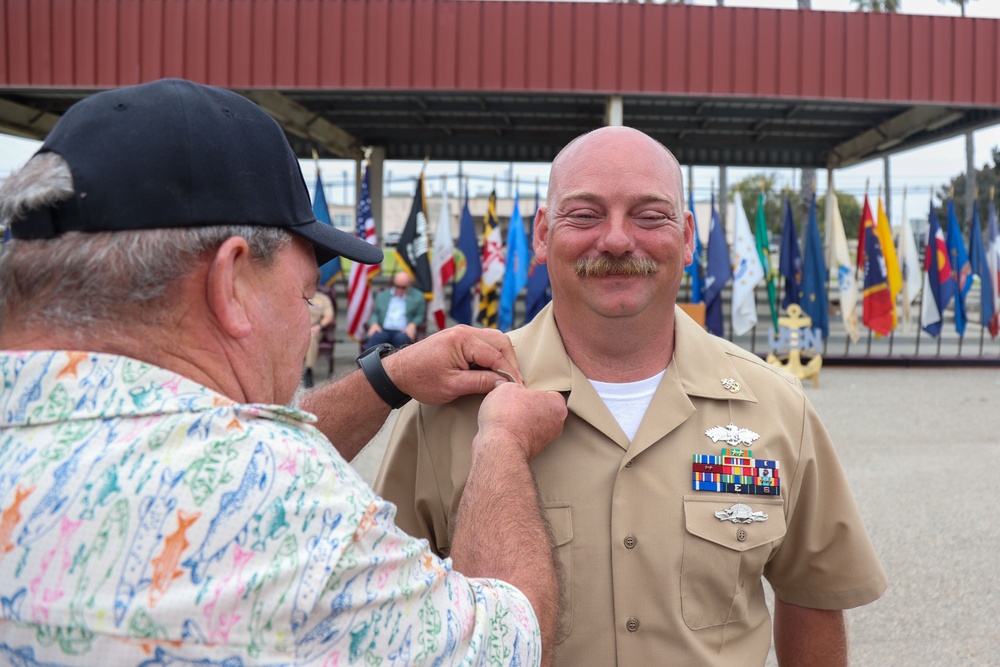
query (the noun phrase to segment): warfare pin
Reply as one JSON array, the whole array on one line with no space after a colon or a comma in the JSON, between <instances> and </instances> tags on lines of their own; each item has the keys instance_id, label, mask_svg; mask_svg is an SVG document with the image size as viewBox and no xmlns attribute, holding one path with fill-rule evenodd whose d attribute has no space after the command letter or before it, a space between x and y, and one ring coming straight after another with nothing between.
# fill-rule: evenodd
<instances>
[{"instance_id":1,"label":"warfare pin","mask_svg":"<svg viewBox=\"0 0 1000 667\"><path fill-rule=\"evenodd\" d=\"M727 521L746 524L765 521L768 519L768 515L761 511L754 512L750 506L742 503L738 503L731 506L730 508L715 512L715 516L721 521Z\"/></svg>"}]
</instances>

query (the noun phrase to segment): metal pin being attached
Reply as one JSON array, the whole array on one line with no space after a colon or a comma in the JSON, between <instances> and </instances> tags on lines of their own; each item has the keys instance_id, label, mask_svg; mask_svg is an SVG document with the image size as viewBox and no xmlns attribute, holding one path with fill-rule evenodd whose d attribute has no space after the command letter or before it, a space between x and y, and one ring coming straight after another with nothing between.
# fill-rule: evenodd
<instances>
[{"instance_id":1,"label":"metal pin being attached","mask_svg":"<svg viewBox=\"0 0 1000 667\"><path fill-rule=\"evenodd\" d=\"M517 383L513 375L506 371L501 369L490 369L494 372L504 377L507 381Z\"/></svg>"},{"instance_id":2,"label":"metal pin being attached","mask_svg":"<svg viewBox=\"0 0 1000 667\"><path fill-rule=\"evenodd\" d=\"M494 369L481 367L480 365L474 363L470 365L470 370L481 370L490 371L498 374L506 380L510 382L517 383L517 382L513 375L506 371L501 369Z\"/></svg>"}]
</instances>

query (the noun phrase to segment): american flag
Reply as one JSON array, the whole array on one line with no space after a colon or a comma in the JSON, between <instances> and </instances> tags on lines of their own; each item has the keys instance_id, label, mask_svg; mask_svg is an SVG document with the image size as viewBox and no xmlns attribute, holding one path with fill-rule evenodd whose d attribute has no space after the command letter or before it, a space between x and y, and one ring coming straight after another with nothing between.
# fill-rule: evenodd
<instances>
[{"instance_id":1,"label":"american flag","mask_svg":"<svg viewBox=\"0 0 1000 667\"><path fill-rule=\"evenodd\" d=\"M358 342L364 338L366 325L371 314L373 303L370 286L371 277L379 271L379 265L364 265L358 262L353 262L350 270L348 284L347 333ZM372 216L369 177L367 166L363 178L357 214L356 235L373 245L377 245L374 221Z\"/></svg>"}]
</instances>

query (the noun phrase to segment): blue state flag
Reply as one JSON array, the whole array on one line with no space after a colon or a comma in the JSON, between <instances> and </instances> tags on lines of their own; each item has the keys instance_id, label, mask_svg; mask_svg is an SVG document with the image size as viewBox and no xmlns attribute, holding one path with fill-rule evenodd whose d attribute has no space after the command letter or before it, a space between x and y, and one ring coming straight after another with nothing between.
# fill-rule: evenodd
<instances>
[{"instance_id":1,"label":"blue state flag","mask_svg":"<svg viewBox=\"0 0 1000 667\"><path fill-rule=\"evenodd\" d=\"M933 337L937 337L941 330L944 312L957 290L957 285L951 271L951 266L948 256L948 250L932 200L930 204L928 241L925 253L925 267L923 293L921 307L921 328Z\"/></svg>"},{"instance_id":2,"label":"blue state flag","mask_svg":"<svg viewBox=\"0 0 1000 667\"><path fill-rule=\"evenodd\" d=\"M531 321L551 300L551 288L548 271L547 264L537 262L534 256L533 245L533 236L534 222L537 218L539 209L539 196L536 190L535 213L532 218L532 232L529 236L529 247L532 257L529 268L526 302L525 324Z\"/></svg>"},{"instance_id":3,"label":"blue state flag","mask_svg":"<svg viewBox=\"0 0 1000 667\"><path fill-rule=\"evenodd\" d=\"M970 265L972 273L979 276L981 289L980 294L981 316L981 323L984 328L988 327L998 306L994 302L990 265L980 226L980 218L978 212L978 205L974 209L969 248L970 254Z\"/></svg>"},{"instance_id":4,"label":"blue state flag","mask_svg":"<svg viewBox=\"0 0 1000 667\"><path fill-rule=\"evenodd\" d=\"M455 278L450 315L459 324L471 325L473 320L473 296L472 291L479 283L482 273L480 250L477 239L474 221L469 208L467 190L460 220L460 232L455 255Z\"/></svg>"},{"instance_id":5,"label":"blue state flag","mask_svg":"<svg viewBox=\"0 0 1000 667\"><path fill-rule=\"evenodd\" d=\"M811 200L807 225L804 237L804 248L802 266L802 284L800 304L804 313L812 319L812 327L821 329L823 340L829 336L829 319L827 293L828 274L821 237L818 227L816 208L816 197L814 192Z\"/></svg>"},{"instance_id":6,"label":"blue state flag","mask_svg":"<svg viewBox=\"0 0 1000 667\"><path fill-rule=\"evenodd\" d=\"M954 202L949 199L948 208L948 228L946 236L946 240L952 275L958 287L955 302L955 322L956 330L960 336L964 336L967 320L965 300L972 284L972 272L967 252L954 209Z\"/></svg>"},{"instance_id":7,"label":"blue state flag","mask_svg":"<svg viewBox=\"0 0 1000 667\"><path fill-rule=\"evenodd\" d=\"M785 211L779 262L779 272L783 276L785 291L781 306L786 310L790 304L800 304L800 287L803 277L802 262L790 200L786 195L785 200Z\"/></svg>"},{"instance_id":8,"label":"blue state flag","mask_svg":"<svg viewBox=\"0 0 1000 667\"><path fill-rule=\"evenodd\" d=\"M317 168L314 199L313 202L313 211L317 220L333 227L331 220L319 169ZM339 256L319 267L319 285L331 286L342 274L341 259Z\"/></svg>"},{"instance_id":9,"label":"blue state flag","mask_svg":"<svg viewBox=\"0 0 1000 667\"><path fill-rule=\"evenodd\" d=\"M707 259L704 285L702 295L706 305L706 329L717 336L723 336L722 291L724 286L732 277L732 269L728 247L726 243L725 232L722 227L716 207L713 193L711 203L711 220L709 237L706 250Z\"/></svg>"},{"instance_id":10,"label":"blue state flag","mask_svg":"<svg viewBox=\"0 0 1000 667\"><path fill-rule=\"evenodd\" d=\"M527 284L529 259L527 242L523 219L519 210L519 194L516 192L513 212L509 224L505 270L501 292L498 317L498 327L500 331L509 331L513 326L513 318L514 308L517 297Z\"/></svg>"},{"instance_id":11,"label":"blue state flag","mask_svg":"<svg viewBox=\"0 0 1000 667\"><path fill-rule=\"evenodd\" d=\"M693 196L693 187L689 191L689 209L694 219L694 250L692 262L685 268L685 272L691 277L691 295L690 299L692 303L698 303L703 301L703 285L704 281L703 272L704 272L703 257L704 254L698 230L697 219L695 215Z\"/></svg>"}]
</instances>

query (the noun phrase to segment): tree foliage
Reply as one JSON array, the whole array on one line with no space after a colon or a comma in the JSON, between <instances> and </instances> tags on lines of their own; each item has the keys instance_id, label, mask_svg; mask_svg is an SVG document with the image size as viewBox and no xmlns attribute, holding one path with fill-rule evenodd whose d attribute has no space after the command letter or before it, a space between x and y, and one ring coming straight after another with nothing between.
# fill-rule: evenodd
<instances>
[{"instance_id":1,"label":"tree foliage","mask_svg":"<svg viewBox=\"0 0 1000 667\"><path fill-rule=\"evenodd\" d=\"M995 146L991 149L993 164L985 163L982 168L976 170L976 185L978 189L977 202L979 210L981 223L985 225L987 208L992 188L995 196L1000 193L1000 147ZM945 224L948 198L953 196L956 216L964 230L971 217L971 213L967 214L965 207L966 175L962 173L951 178L949 182L941 186L936 194L941 203L938 209L938 215L942 225Z\"/></svg>"},{"instance_id":2,"label":"tree foliage","mask_svg":"<svg viewBox=\"0 0 1000 667\"><path fill-rule=\"evenodd\" d=\"M803 200L803 193L778 188L775 173L750 174L733 185L731 191L740 191L746 214L752 226L756 217L760 194L763 188L765 196L765 214L768 230L772 237L781 235L784 222L784 199L787 193L790 199L799 236L802 236L807 214L809 202ZM837 198L847 238L857 238L861 214L861 205L856 197L839 191ZM817 216L821 234L825 234L825 195L817 196ZM731 193L728 201L734 201Z\"/></svg>"},{"instance_id":3,"label":"tree foliage","mask_svg":"<svg viewBox=\"0 0 1000 667\"><path fill-rule=\"evenodd\" d=\"M864 12L887 13L894 13L899 11L901 7L901 0L852 0L852 3L857 10Z\"/></svg>"},{"instance_id":4,"label":"tree foliage","mask_svg":"<svg viewBox=\"0 0 1000 667\"><path fill-rule=\"evenodd\" d=\"M938 0L943 4L954 4L959 6L961 11L961 16L966 16L966 8L971 1L972 0Z\"/></svg>"}]
</instances>

